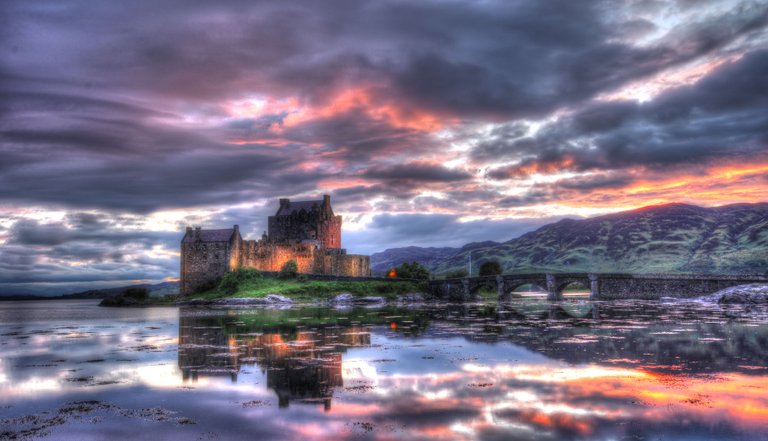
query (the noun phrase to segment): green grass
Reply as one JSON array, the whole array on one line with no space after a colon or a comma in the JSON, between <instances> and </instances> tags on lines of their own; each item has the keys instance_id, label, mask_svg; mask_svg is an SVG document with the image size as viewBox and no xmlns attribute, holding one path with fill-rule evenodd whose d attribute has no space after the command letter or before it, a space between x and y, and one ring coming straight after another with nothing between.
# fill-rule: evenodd
<instances>
[{"instance_id":1,"label":"green grass","mask_svg":"<svg viewBox=\"0 0 768 441\"><path fill-rule=\"evenodd\" d=\"M270 294L277 294L288 297L295 301L304 302L327 299L342 293L349 293L359 297L368 296L379 296L388 299L393 299L402 294L418 292L424 292L426 288L425 284L406 281L338 281L304 280L300 278L280 279L276 278L247 275L240 281L234 284L230 283L224 286L220 285L212 290L188 296L187 299L197 299L212 300L230 297L246 297L255 298L264 297Z\"/></svg>"},{"instance_id":2,"label":"green grass","mask_svg":"<svg viewBox=\"0 0 768 441\"><path fill-rule=\"evenodd\" d=\"M497 300L498 294L497 290L491 288L487 286L483 286L477 291L477 295L480 299L487 300Z\"/></svg>"}]
</instances>

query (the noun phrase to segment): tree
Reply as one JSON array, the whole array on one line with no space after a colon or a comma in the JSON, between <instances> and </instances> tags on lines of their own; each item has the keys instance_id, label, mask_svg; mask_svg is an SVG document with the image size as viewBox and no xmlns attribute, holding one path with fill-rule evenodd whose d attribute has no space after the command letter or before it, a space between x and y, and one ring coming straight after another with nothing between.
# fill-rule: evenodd
<instances>
[{"instance_id":1,"label":"tree","mask_svg":"<svg viewBox=\"0 0 768 441\"><path fill-rule=\"evenodd\" d=\"M480 267L479 272L479 276L487 276L500 275L502 272L502 268L500 262L494 260L484 262Z\"/></svg>"},{"instance_id":2,"label":"tree","mask_svg":"<svg viewBox=\"0 0 768 441\"><path fill-rule=\"evenodd\" d=\"M459 270L457 270L451 271L445 274L445 278L447 279L462 278L469 276L468 275L467 271L463 269Z\"/></svg>"},{"instance_id":3,"label":"tree","mask_svg":"<svg viewBox=\"0 0 768 441\"><path fill-rule=\"evenodd\" d=\"M278 277L282 279L295 278L298 272L298 266L295 260L291 259L283 264L280 270Z\"/></svg>"},{"instance_id":4,"label":"tree","mask_svg":"<svg viewBox=\"0 0 768 441\"><path fill-rule=\"evenodd\" d=\"M400 278L427 280L430 278L430 273L425 267L414 261L415 262L407 263L407 262L402 264L395 269L395 277Z\"/></svg>"},{"instance_id":5,"label":"tree","mask_svg":"<svg viewBox=\"0 0 768 441\"><path fill-rule=\"evenodd\" d=\"M129 298L135 299L136 300L143 301L148 299L149 295L148 289L143 287L133 287L131 288L127 288L124 292L123 290L122 296Z\"/></svg>"}]
</instances>

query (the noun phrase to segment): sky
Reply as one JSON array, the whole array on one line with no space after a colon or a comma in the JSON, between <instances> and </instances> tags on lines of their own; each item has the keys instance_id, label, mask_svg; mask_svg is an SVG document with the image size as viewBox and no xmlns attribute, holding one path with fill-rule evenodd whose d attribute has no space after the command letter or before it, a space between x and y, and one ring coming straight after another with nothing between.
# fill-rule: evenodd
<instances>
[{"instance_id":1,"label":"sky","mask_svg":"<svg viewBox=\"0 0 768 441\"><path fill-rule=\"evenodd\" d=\"M768 3L764 1L629 0L373 1L367 0L289 1L0 1L0 293L51 293L177 279L179 242L186 225L225 228L238 223L245 238L258 238L282 197L313 200L330 193L335 212L344 216L342 243L350 252L368 254L399 246L456 246L480 240L505 241L562 217L585 217L673 201L707 206L768 201Z\"/></svg>"}]
</instances>

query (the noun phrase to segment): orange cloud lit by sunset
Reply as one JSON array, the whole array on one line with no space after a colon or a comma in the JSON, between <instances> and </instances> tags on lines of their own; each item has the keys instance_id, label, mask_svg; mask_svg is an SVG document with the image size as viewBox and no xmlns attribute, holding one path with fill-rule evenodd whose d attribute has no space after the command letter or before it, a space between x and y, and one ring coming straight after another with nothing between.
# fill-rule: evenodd
<instances>
[{"instance_id":1,"label":"orange cloud lit by sunset","mask_svg":"<svg viewBox=\"0 0 768 441\"><path fill-rule=\"evenodd\" d=\"M442 115L436 115L424 110L411 108L392 99L385 99L379 96L375 96L370 87L351 87L332 94L325 102L315 104L303 101L296 97L280 99L247 99L224 104L223 107L229 115L239 118L257 118L267 115L286 114L282 122L270 125L269 130L277 135L286 128L293 127L309 121L327 119L352 111L363 113L373 120L384 122L395 128L409 129L425 132L434 132L455 121Z\"/></svg>"},{"instance_id":2,"label":"orange cloud lit by sunset","mask_svg":"<svg viewBox=\"0 0 768 441\"><path fill-rule=\"evenodd\" d=\"M651 170L644 170L637 175L649 174L653 179L641 178L621 188L613 189L603 189L582 195L572 192L560 202L565 207L574 207L583 206L602 207L609 210L622 210L674 202L690 202L706 206L716 206L734 203L753 202L768 200L768 185L764 177L768 174L768 164L731 164L733 165L713 166L696 174L690 173L669 177L664 174L655 173Z\"/></svg>"}]
</instances>

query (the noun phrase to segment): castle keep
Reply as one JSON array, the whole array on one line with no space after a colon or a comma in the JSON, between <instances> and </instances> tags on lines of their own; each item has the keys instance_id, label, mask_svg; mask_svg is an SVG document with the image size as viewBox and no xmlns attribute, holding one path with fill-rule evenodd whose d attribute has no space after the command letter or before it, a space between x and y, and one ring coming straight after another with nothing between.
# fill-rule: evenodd
<instances>
[{"instance_id":1,"label":"castle keep","mask_svg":"<svg viewBox=\"0 0 768 441\"><path fill-rule=\"evenodd\" d=\"M184 295L211 288L225 273L238 268L253 268L263 271L278 271L288 260L296 260L299 273L362 277L370 276L370 257L362 255L349 255L341 246L341 229L342 217L334 214L328 194L322 200L302 201L292 201L280 198L280 205L275 215L268 218L268 230L260 240L242 240L238 224L230 229L206 230L188 227L181 243L181 293Z\"/></svg>"}]
</instances>

